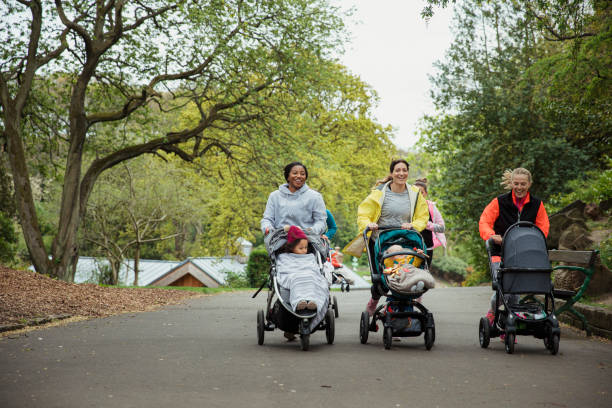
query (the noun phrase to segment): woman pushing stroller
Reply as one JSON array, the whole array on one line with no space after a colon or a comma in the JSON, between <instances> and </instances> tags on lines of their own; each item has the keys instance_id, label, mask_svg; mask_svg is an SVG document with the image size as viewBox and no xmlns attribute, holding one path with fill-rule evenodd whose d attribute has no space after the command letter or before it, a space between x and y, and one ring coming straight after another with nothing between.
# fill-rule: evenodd
<instances>
[{"instance_id":1,"label":"woman pushing stroller","mask_svg":"<svg viewBox=\"0 0 612 408\"><path fill-rule=\"evenodd\" d=\"M491 249L491 273L493 281L497 281L497 274L501 261L501 250L502 238L509 227L519 221L527 221L536 225L547 238L549 230L549 220L542 200L530 194L529 190L532 184L532 175L526 168L517 168L513 170L506 170L502 177L502 186L510 191L495 198L486 206L479 220L479 229L480 235L483 240L492 242ZM495 292L491 298L491 306L486 317L493 326L495 307L499 306L500 302ZM519 300L517 295L506 295L506 300L512 304L517 304Z\"/></svg>"},{"instance_id":2,"label":"woman pushing stroller","mask_svg":"<svg viewBox=\"0 0 612 408\"><path fill-rule=\"evenodd\" d=\"M285 331L285 337L290 340L295 339L295 335L299 330L304 349L308 349L307 338L310 332L323 327L319 324L329 315L329 284L323 273L323 265L329 250L327 242L320 237L326 230L327 211L321 194L309 188L306 182L308 175L307 167L299 162L293 162L284 167L284 175L287 182L270 194L261 223L261 229L265 236L264 241L273 265L271 273L272 287L268 299L268 310L265 327L258 324L258 334L261 345L263 341L263 330L273 329L271 322ZM272 300L276 294L280 300L272 306ZM333 342L333 333L328 333L328 342Z\"/></svg>"},{"instance_id":3,"label":"woman pushing stroller","mask_svg":"<svg viewBox=\"0 0 612 408\"><path fill-rule=\"evenodd\" d=\"M359 206L357 220L360 234L344 248L343 252L359 258L363 253L365 244L362 239L362 235L367 226L376 235L379 227L398 226L406 230L413 229L419 232L425 229L429 220L429 211L428 206L418 187L408 184L409 163L401 158L390 162L389 174L386 178L379 180L371 192ZM367 305L366 309L370 315L373 315L381 295L379 291L372 285L372 296Z\"/></svg>"}]
</instances>

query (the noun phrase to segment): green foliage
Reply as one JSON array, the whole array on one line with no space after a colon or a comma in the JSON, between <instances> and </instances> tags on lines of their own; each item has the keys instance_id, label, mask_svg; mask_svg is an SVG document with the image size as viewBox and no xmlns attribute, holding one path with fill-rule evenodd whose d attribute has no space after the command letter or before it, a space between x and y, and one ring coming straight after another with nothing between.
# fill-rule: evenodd
<instances>
[{"instance_id":1,"label":"green foliage","mask_svg":"<svg viewBox=\"0 0 612 408\"><path fill-rule=\"evenodd\" d=\"M610 270L612 270L612 237L610 237L606 240L602 241L599 245L600 257L603 264Z\"/></svg>"},{"instance_id":2,"label":"green foliage","mask_svg":"<svg viewBox=\"0 0 612 408\"><path fill-rule=\"evenodd\" d=\"M442 274L454 275L458 275L464 277L467 275L467 271L468 265L463 259L457 257L451 256L442 256L444 257L434 258L432 265Z\"/></svg>"},{"instance_id":3,"label":"green foliage","mask_svg":"<svg viewBox=\"0 0 612 408\"><path fill-rule=\"evenodd\" d=\"M248 278L243 274L237 273L230 271L226 271L226 282L225 286L232 288L246 288L251 287Z\"/></svg>"},{"instance_id":4,"label":"green foliage","mask_svg":"<svg viewBox=\"0 0 612 408\"><path fill-rule=\"evenodd\" d=\"M468 278L468 284L475 284L488 279L484 245L478 233L478 220L483 209L490 200L503 192L500 183L503 170L524 167L529 169L535 177L530 191L547 203L556 194L567 194L579 186L567 182L590 170L597 173L605 164L605 152L610 149L610 94L612 90L608 73L598 79L593 67L607 73L609 69L609 11L600 2L518 1L487 2L476 0L466 0L455 7L455 39L444 61L437 63L437 73L432 78L432 96L439 111L452 113L423 119L421 149L431 152L433 168L430 179L435 187L439 207L449 228L448 235L465 249L460 255L475 268ZM603 177L601 182L592 180L592 191L609 192L609 182ZM584 12L588 4L594 4L594 15ZM446 2L432 1L428 4L444 6Z\"/></svg>"},{"instance_id":5,"label":"green foliage","mask_svg":"<svg viewBox=\"0 0 612 408\"><path fill-rule=\"evenodd\" d=\"M254 248L250 253L246 269L246 277L248 281L248 285L251 287L259 287L268 279L271 266L269 257L267 251L263 248Z\"/></svg>"},{"instance_id":6,"label":"green foliage","mask_svg":"<svg viewBox=\"0 0 612 408\"><path fill-rule=\"evenodd\" d=\"M94 271L96 283L100 285L112 285L113 278L112 273L112 269L110 265L106 264L98 264L96 270Z\"/></svg>"},{"instance_id":7,"label":"green foliage","mask_svg":"<svg viewBox=\"0 0 612 408\"><path fill-rule=\"evenodd\" d=\"M0 211L0 262L10 264L14 262L14 258L16 254L17 245L17 238L12 219L6 216L4 212Z\"/></svg>"},{"instance_id":8,"label":"green foliage","mask_svg":"<svg viewBox=\"0 0 612 408\"><path fill-rule=\"evenodd\" d=\"M607 163L607 168L602 171L596 170L588 171L582 176L572 180L567 183L567 192L561 192L551 197L551 208L548 212L553 213L575 201L580 200L586 203L594 203L598 204L606 200L612 199L612 159L608 158Z\"/></svg>"}]
</instances>

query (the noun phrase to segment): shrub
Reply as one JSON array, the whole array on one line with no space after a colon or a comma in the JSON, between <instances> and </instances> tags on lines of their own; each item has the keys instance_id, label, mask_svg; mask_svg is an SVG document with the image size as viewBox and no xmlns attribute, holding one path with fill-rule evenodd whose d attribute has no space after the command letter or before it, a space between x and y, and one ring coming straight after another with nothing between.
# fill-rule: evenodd
<instances>
[{"instance_id":1,"label":"shrub","mask_svg":"<svg viewBox=\"0 0 612 408\"><path fill-rule=\"evenodd\" d=\"M250 287L259 287L267 280L271 266L269 257L267 251L263 248L254 248L251 252L248 261L246 271L246 278Z\"/></svg>"},{"instance_id":2,"label":"shrub","mask_svg":"<svg viewBox=\"0 0 612 408\"><path fill-rule=\"evenodd\" d=\"M612 269L612 236L606 240L602 241L599 245L600 255L601 262L609 269Z\"/></svg>"},{"instance_id":3,"label":"shrub","mask_svg":"<svg viewBox=\"0 0 612 408\"><path fill-rule=\"evenodd\" d=\"M16 254L17 248L17 237L12 220L4 212L0 211L0 261L6 263L11 263Z\"/></svg>"},{"instance_id":4,"label":"shrub","mask_svg":"<svg viewBox=\"0 0 612 408\"><path fill-rule=\"evenodd\" d=\"M233 271L227 271L225 275L226 275L226 282L225 286L232 288L241 288L250 287L249 282L247 278L244 274L232 272Z\"/></svg>"},{"instance_id":5,"label":"shrub","mask_svg":"<svg viewBox=\"0 0 612 408\"><path fill-rule=\"evenodd\" d=\"M468 265L465 261L460 258L452 256L444 256L433 260L433 265L434 263L437 269L444 273L452 273L460 275L465 277L467 272Z\"/></svg>"}]
</instances>

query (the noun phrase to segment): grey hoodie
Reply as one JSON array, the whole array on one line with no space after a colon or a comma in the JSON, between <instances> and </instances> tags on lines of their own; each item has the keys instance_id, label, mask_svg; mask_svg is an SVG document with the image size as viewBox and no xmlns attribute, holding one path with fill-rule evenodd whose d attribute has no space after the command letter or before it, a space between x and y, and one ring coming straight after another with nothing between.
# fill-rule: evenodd
<instances>
[{"instance_id":1,"label":"grey hoodie","mask_svg":"<svg viewBox=\"0 0 612 408\"><path fill-rule=\"evenodd\" d=\"M272 192L269 196L264 214L260 223L262 232L265 234L266 228L274 229L278 229L282 228L286 225L295 225L305 230L310 228L313 233L318 234L325 232L327 215L324 201L320 193L311 189L305 184L298 190L292 194L287 183L280 186L278 190Z\"/></svg>"}]
</instances>

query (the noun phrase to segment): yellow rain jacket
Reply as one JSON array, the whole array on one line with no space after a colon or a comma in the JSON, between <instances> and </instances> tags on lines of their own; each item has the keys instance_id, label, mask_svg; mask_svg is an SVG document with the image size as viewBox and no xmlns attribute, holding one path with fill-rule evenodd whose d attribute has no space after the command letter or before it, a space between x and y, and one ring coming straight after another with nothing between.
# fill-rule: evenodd
<instances>
[{"instance_id":1,"label":"yellow rain jacket","mask_svg":"<svg viewBox=\"0 0 612 408\"><path fill-rule=\"evenodd\" d=\"M357 219L358 227L360 232L341 252L357 257L360 257L365 249L365 243L363 239L363 233L367 225L374 222L377 223L380 217L385 195L386 188L391 181L374 188L364 201L359 205ZM426 228L429 218L429 211L426 199L421 194L418 188L407 183L411 208L411 222L415 230L419 232Z\"/></svg>"}]
</instances>

